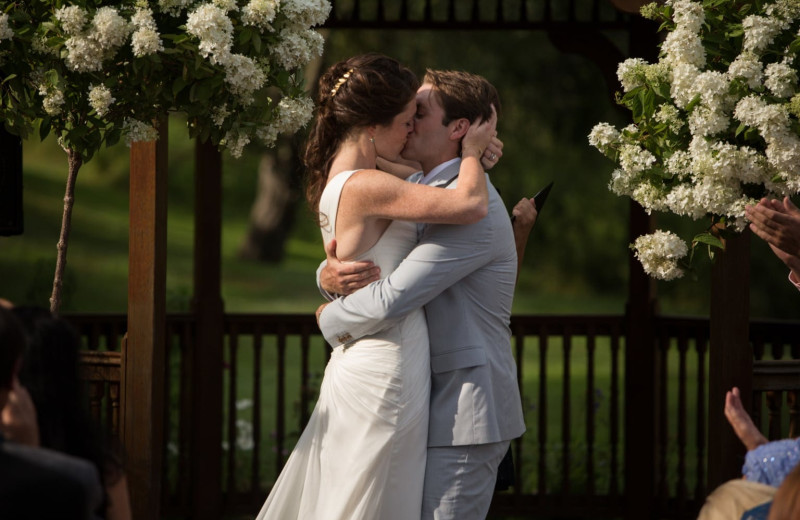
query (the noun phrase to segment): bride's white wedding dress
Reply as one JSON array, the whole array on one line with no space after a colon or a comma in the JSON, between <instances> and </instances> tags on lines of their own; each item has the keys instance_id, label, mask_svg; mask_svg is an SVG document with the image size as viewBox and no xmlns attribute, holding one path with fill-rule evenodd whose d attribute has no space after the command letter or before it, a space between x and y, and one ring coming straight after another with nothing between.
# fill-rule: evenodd
<instances>
[{"instance_id":1,"label":"bride's white wedding dress","mask_svg":"<svg viewBox=\"0 0 800 520\"><path fill-rule=\"evenodd\" d=\"M318 401L308 424L256 519L290 520L294 519L313 520L418 520L420 516L426 454L430 383L428 334L423 310L419 309L389 328L343 347L334 348L324 374ZM380 268L382 276L388 276L415 245L417 240L416 223L393 221L376 244L358 259L371 259ZM329 182L321 197L320 210L328 221L322 232L325 243L334 238L337 211L342 187L354 172L341 172Z\"/></svg>"}]
</instances>

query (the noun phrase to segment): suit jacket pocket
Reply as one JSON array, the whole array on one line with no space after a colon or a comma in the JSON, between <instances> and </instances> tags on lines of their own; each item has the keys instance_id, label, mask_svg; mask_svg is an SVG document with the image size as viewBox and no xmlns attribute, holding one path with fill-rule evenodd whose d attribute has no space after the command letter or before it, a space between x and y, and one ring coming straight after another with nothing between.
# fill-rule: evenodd
<instances>
[{"instance_id":1,"label":"suit jacket pocket","mask_svg":"<svg viewBox=\"0 0 800 520\"><path fill-rule=\"evenodd\" d=\"M445 353L435 355L431 357L431 368L434 373L439 373L482 365L486 364L486 354L483 348L478 346L473 346L449 351Z\"/></svg>"}]
</instances>

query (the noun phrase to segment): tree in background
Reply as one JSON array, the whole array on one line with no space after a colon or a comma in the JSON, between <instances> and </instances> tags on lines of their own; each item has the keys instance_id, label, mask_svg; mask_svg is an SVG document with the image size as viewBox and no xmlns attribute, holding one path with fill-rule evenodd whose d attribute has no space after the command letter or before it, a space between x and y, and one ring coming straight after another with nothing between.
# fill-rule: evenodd
<instances>
[{"instance_id":1,"label":"tree in background","mask_svg":"<svg viewBox=\"0 0 800 520\"><path fill-rule=\"evenodd\" d=\"M59 310L77 173L84 162L89 161L103 144L110 146L123 138L128 142L156 140L157 130L152 123L172 111L185 113L190 136L222 146L238 157L253 139L272 147L280 133L293 133L309 120L313 104L303 91L302 68L322 51L322 37L310 28L325 22L331 7L326 0L218 0L201 3L185 0L122 0L114 2L88 1L0 1L0 63L0 114L7 130L24 138L36 130L42 139L52 131L67 154L69 168L53 290L50 302L53 313Z\"/></svg>"}]
</instances>

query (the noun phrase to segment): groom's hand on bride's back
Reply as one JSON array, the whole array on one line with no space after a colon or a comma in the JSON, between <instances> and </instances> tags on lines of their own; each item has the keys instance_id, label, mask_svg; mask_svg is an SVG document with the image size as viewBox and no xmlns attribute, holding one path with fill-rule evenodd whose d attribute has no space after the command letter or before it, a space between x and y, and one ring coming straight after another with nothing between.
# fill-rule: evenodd
<instances>
[{"instance_id":1,"label":"groom's hand on bride's back","mask_svg":"<svg viewBox=\"0 0 800 520\"><path fill-rule=\"evenodd\" d=\"M348 295L380 278L380 268L370 261L341 262L336 256L336 243L335 239L325 245L327 265L320 272L320 286L329 293L341 295Z\"/></svg>"}]
</instances>

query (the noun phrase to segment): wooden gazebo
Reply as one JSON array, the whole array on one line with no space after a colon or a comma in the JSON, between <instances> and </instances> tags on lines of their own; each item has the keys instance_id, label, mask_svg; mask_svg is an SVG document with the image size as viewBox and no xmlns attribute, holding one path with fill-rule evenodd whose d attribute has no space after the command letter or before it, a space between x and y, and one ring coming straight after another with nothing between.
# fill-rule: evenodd
<instances>
[{"instance_id":1,"label":"wooden gazebo","mask_svg":"<svg viewBox=\"0 0 800 520\"><path fill-rule=\"evenodd\" d=\"M191 313L181 316L166 316L166 157L168 144L163 120L159 142L133 144L130 159L130 256L127 317L71 316L89 345L102 336L113 349L122 330L128 330L120 353L86 356L86 376L102 387L97 395L118 406L118 416L111 414L126 449L134 519L157 519L164 509L199 520L219 518L222 513L254 512L265 494L259 483L258 446L253 456L253 480L245 493L237 490L233 458L222 451L223 428L236 431L229 412L225 417L224 388L223 365L225 341L234 342L242 334L276 336L280 360L289 336L298 336L306 360L310 339L319 335L313 316L269 316L225 315L220 286L221 199L221 156L211 145L196 144L196 209L194 292ZM748 321L749 239L746 235L728 242L726 252L714 267L711 321L659 317L653 285L631 255L627 310L624 316L578 317L513 317L514 345L518 358L524 355L526 338L537 338L543 356L549 335L559 335L567 351L571 338L580 336L593 346L596 338L608 338L615 357L624 340L624 388L611 387L624 394L624 432L615 430L622 417L619 408L611 407L611 439L623 444L624 468L613 467L610 487L601 493L591 487L576 494L571 488L568 470L556 486L545 485L545 444L540 444L536 469L518 465L518 476L527 471L541 475L536 492L516 490L496 496L492 514L591 515L634 519L693 517L706 492L739 472L736 454L744 452L722 416L725 389L739 385L748 407L754 390L797 390L797 367L791 363L779 365L758 364L754 380L754 345L794 343L800 329L797 324L752 324ZM334 7L326 28L476 29L544 30L559 50L587 55L602 69L610 93L617 90L616 66L625 56L606 35L610 30L627 34L630 55L653 59L657 50L656 26L632 14L644 0L514 0L472 1L468 14L462 9L465 2L428 0L366 3L358 0ZM697 445L699 463L692 492L680 478L675 490L667 485L665 456L667 411L664 403L665 351L673 340L685 356L689 342L696 346L703 376L698 388ZM177 339L188 346L182 360L181 435L180 477L175 489L164 489L166 359L168 341ZM637 204L630 204L630 233L633 238L651 230L652 222ZM686 386L682 386L683 411L679 418L679 446L686 447ZM278 405L278 452L283 448L284 410ZM587 411L587 439L594 439L594 420ZM707 387L703 367L706 345L710 345ZM279 402L284 385L281 364L277 378ZM789 370L795 377L779 380L770 374ZM524 445L517 441L514 451L520 461ZM564 439L569 439L569 418L564 423ZM595 473L590 452L588 472ZM565 418L569 416L569 391L567 395ZM304 396L301 408L312 405Z\"/></svg>"}]
</instances>

